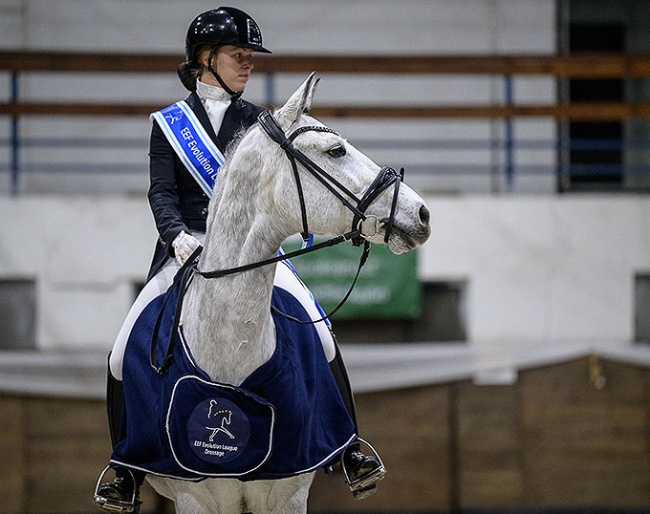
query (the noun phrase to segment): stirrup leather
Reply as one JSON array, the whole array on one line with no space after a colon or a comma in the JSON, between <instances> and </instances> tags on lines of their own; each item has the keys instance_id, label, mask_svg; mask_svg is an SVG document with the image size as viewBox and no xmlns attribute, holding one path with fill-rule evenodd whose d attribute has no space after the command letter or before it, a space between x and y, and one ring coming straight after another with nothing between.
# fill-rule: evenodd
<instances>
[{"instance_id":1,"label":"stirrup leather","mask_svg":"<svg viewBox=\"0 0 650 514\"><path fill-rule=\"evenodd\" d=\"M132 496L130 501L123 501L106 498L98 494L102 483L102 481L107 473L112 468L109 464L101 473L97 481L94 493L94 503L104 510L112 512L125 513L131 513L136 510L137 492L138 488L136 484L135 476L130 469L125 468L128 472L134 486Z\"/></svg>"},{"instance_id":2,"label":"stirrup leather","mask_svg":"<svg viewBox=\"0 0 650 514\"><path fill-rule=\"evenodd\" d=\"M345 481L356 500L361 500L375 493L377 488L376 483L386 477L387 471L381 458L373 446L365 440L359 437L356 441L362 444L369 449L380 465L374 470L365 476L356 480L352 480L345 465L343 458L341 460L341 466L344 475Z\"/></svg>"}]
</instances>

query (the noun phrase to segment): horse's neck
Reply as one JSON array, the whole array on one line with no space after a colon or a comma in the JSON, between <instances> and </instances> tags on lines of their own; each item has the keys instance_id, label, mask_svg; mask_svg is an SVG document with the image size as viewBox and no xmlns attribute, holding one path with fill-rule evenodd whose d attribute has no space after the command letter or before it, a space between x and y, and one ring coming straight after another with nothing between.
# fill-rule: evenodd
<instances>
[{"instance_id":1,"label":"horse's neck","mask_svg":"<svg viewBox=\"0 0 650 514\"><path fill-rule=\"evenodd\" d=\"M182 320L187 341L198 365L210 375L213 380L239 385L253 371L269 359L275 349L275 336L274 327L270 314L270 302L276 266L271 265L215 279L206 279L200 276L195 277L186 296ZM200 270L227 269L269 258L277 253L281 240L272 240L269 236L267 221L263 215L254 213L250 203L240 206L229 197L228 206L221 202L215 215L211 216L206 243L199 266Z\"/></svg>"}]
</instances>

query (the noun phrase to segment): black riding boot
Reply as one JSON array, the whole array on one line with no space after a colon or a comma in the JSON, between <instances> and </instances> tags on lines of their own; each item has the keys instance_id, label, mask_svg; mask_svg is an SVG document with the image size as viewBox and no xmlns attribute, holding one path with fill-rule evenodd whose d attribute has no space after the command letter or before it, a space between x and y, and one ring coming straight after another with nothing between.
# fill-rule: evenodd
<instances>
[{"instance_id":1,"label":"black riding boot","mask_svg":"<svg viewBox=\"0 0 650 514\"><path fill-rule=\"evenodd\" d=\"M94 503L104 510L112 512L137 513L140 506L139 489L144 479L144 473L134 472L129 469L117 466L109 466L103 470L98 480L94 496ZM121 413L123 400L122 382L113 377L109 367L107 375L107 410L109 430L112 445L114 448L119 440L120 434ZM116 477L113 482L102 482L105 474L112 469Z\"/></svg>"},{"instance_id":2,"label":"black riding boot","mask_svg":"<svg viewBox=\"0 0 650 514\"><path fill-rule=\"evenodd\" d=\"M345 450L341 459L341 464L347 484L356 499L361 500L375 493L377 489L377 482L385 477L386 470L377 452L366 442L360 438ZM329 364L345 405L358 432L358 428L355 405L350 383L334 334L333 335L336 351L336 356ZM362 449L362 442L371 450L372 455L365 455Z\"/></svg>"},{"instance_id":3,"label":"black riding boot","mask_svg":"<svg viewBox=\"0 0 650 514\"><path fill-rule=\"evenodd\" d=\"M94 503L104 510L111 512L136 513L140 512L140 505L139 490L144 476L140 473L133 472L129 469L115 466L116 467L107 467L99 478L99 482L110 469L114 470L115 478L113 482L103 482L98 484L94 497Z\"/></svg>"}]
</instances>

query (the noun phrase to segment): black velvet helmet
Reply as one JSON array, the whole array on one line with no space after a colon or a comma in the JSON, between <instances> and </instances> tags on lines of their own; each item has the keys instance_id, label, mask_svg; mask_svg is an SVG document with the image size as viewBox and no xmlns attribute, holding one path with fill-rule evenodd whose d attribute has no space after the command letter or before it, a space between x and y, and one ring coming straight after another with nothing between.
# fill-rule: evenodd
<instances>
[{"instance_id":1,"label":"black velvet helmet","mask_svg":"<svg viewBox=\"0 0 650 514\"><path fill-rule=\"evenodd\" d=\"M199 15L193 20L188 29L185 48L186 60L192 64L196 64L197 50L202 45L216 46L221 45L231 45L251 49L258 52L272 53L262 46L262 36L258 25L249 15L238 9L230 7L220 7L215 10L211 10Z\"/></svg>"}]
</instances>

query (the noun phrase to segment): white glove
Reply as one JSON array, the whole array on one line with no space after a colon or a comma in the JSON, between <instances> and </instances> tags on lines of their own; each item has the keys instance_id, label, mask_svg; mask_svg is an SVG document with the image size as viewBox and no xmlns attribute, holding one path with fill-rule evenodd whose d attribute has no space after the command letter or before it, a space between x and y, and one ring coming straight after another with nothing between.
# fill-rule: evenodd
<instances>
[{"instance_id":1,"label":"white glove","mask_svg":"<svg viewBox=\"0 0 650 514\"><path fill-rule=\"evenodd\" d=\"M176 237L173 241L172 244L177 262L182 266L196 249L202 244L194 237L186 232L182 231Z\"/></svg>"}]
</instances>

